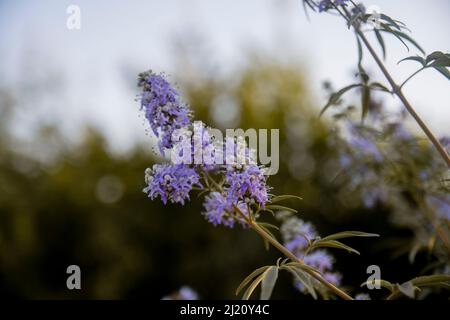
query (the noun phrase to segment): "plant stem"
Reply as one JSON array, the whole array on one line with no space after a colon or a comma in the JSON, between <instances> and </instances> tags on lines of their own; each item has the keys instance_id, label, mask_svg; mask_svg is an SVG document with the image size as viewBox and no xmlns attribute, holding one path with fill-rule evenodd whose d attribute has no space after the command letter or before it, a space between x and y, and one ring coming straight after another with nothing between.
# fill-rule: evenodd
<instances>
[{"instance_id":1,"label":"plant stem","mask_svg":"<svg viewBox=\"0 0 450 320\"><path fill-rule=\"evenodd\" d=\"M360 38L372 56L392 88L392 92L399 98L407 110L421 128L440 154L446 163L449 169L450 167L450 157L449 155L439 141L428 127L416 112L403 93L401 87L397 85L370 43L367 39L364 34L357 25L353 24L353 27ZM350 15L348 11L345 7L341 7L344 11L348 18Z\"/></svg>"},{"instance_id":2,"label":"plant stem","mask_svg":"<svg viewBox=\"0 0 450 320\"><path fill-rule=\"evenodd\" d=\"M262 238L266 240L287 257L293 261L304 264L303 260L300 259L296 256L271 235L258 225L254 220L251 214L249 218L242 212L238 206L234 205L234 208L240 217L244 219L252 229L258 233ZM325 279L317 272L312 271L309 268L304 270L306 272L321 283L330 290L340 297L346 300L354 300L353 298L343 291ZM208 174L206 173L203 178L207 181L209 180L212 184L218 191L223 192L223 188Z\"/></svg>"},{"instance_id":3,"label":"plant stem","mask_svg":"<svg viewBox=\"0 0 450 320\"><path fill-rule=\"evenodd\" d=\"M253 220L249 218L235 205L235 209L240 216L246 220L250 227L282 253L287 257L292 260L299 263L304 264L303 260L300 259L268 233L262 228ZM305 269L305 273L306 272L321 283L326 287L337 295L346 300L353 300L353 298L343 291L325 279L317 272L307 269Z\"/></svg>"},{"instance_id":4,"label":"plant stem","mask_svg":"<svg viewBox=\"0 0 450 320\"><path fill-rule=\"evenodd\" d=\"M401 90L407 82L417 74L425 69L427 67L424 67L420 68L420 69L416 71L407 78L399 87Z\"/></svg>"}]
</instances>

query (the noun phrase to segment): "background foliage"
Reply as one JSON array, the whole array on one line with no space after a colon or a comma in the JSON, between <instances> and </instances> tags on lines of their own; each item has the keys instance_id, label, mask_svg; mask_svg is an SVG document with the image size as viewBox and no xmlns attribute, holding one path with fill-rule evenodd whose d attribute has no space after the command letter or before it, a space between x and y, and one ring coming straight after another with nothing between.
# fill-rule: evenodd
<instances>
[{"instance_id":1,"label":"background foliage","mask_svg":"<svg viewBox=\"0 0 450 320\"><path fill-rule=\"evenodd\" d=\"M95 128L86 128L84 138L78 143L67 145L56 124L42 124L32 141L23 142L11 134L10 121L17 110L15 90L2 87L0 110L0 295L7 297L34 298L160 298L186 284L196 289L201 298L235 298L234 291L244 276L259 266L273 263L279 257L275 251L265 252L264 244L257 236L246 231L211 227L201 215L201 203L194 200L184 208L174 205L163 206L159 201L149 201L141 191L144 186L144 170L155 161L150 145L137 145L127 155L111 152L105 139ZM196 80L178 77L184 97L195 110L197 118L219 128L280 128L280 172L268 180L277 193L300 194L304 201L291 203L304 219L312 221L323 235L345 230L362 230L381 234L379 239L364 239L347 243L362 252L361 257L335 251L336 267L343 275L343 281L353 293L367 277L366 268L372 264L380 265L383 279L400 282L417 276L436 259L426 251L420 251L413 262L407 257L418 229L406 224L400 225L394 217L398 210L392 201L378 202L371 208L364 207L363 198L366 190L352 189L336 177L342 168L339 159L347 145L339 138L334 120L318 118L318 107L309 93L308 82L300 66L256 57L250 65L233 77L218 77L206 71ZM281 275L273 298L311 299L293 290L289 275ZM66 290L66 267L71 264L79 264L82 271L82 292ZM405 168L399 175L418 175L421 167L416 163L431 164L437 156L425 147L415 155L421 160ZM130 108L139 108L130 95ZM438 292L435 297L447 297ZM376 298L378 292L370 292Z\"/></svg>"}]
</instances>

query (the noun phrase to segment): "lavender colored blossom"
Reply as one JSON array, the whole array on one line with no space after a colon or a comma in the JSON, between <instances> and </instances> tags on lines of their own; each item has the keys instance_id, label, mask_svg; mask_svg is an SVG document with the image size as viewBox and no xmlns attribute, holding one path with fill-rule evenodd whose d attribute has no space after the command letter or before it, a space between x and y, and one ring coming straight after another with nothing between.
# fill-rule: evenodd
<instances>
[{"instance_id":1,"label":"lavender colored blossom","mask_svg":"<svg viewBox=\"0 0 450 320\"><path fill-rule=\"evenodd\" d=\"M316 239L318 235L313 225L296 217L289 217L282 223L280 231L283 237L285 247L295 254L298 257L303 260L305 264L314 268L321 272L326 280L336 285L340 285L342 276L338 273L333 271L334 257L323 249L314 250L306 255L306 250L309 245L309 241ZM306 293L307 289L300 281L295 280L294 284L296 288L302 292ZM320 283L316 280L313 280L316 286L320 287Z\"/></svg>"},{"instance_id":2,"label":"lavender colored blossom","mask_svg":"<svg viewBox=\"0 0 450 320\"><path fill-rule=\"evenodd\" d=\"M449 220L450 222L450 196L448 195L443 195L439 196L435 195L429 195L426 200L430 207L436 211L437 215L443 219Z\"/></svg>"},{"instance_id":3,"label":"lavender colored blossom","mask_svg":"<svg viewBox=\"0 0 450 320\"><path fill-rule=\"evenodd\" d=\"M377 202L382 201L386 199L386 193L384 189L378 187L374 187L370 189L366 191L365 191L362 197L363 203L366 208L374 208L377 203Z\"/></svg>"},{"instance_id":4,"label":"lavender colored blossom","mask_svg":"<svg viewBox=\"0 0 450 320\"><path fill-rule=\"evenodd\" d=\"M172 135L175 130L183 128L191 123L191 112L187 106L180 103L180 100L177 92L163 76L155 74L150 71L139 74L138 85L142 88L141 101L141 108L145 110L145 116L149 122L151 128L154 134L160 138L158 144L161 154L164 154L164 149L173 147Z\"/></svg>"},{"instance_id":5,"label":"lavender colored blossom","mask_svg":"<svg viewBox=\"0 0 450 320\"><path fill-rule=\"evenodd\" d=\"M352 159L350 155L346 154L342 154L339 158L339 162L342 167L345 168L349 168L352 163Z\"/></svg>"},{"instance_id":6,"label":"lavender colored blossom","mask_svg":"<svg viewBox=\"0 0 450 320\"><path fill-rule=\"evenodd\" d=\"M439 141L442 145L443 147L447 149L448 152L450 152L450 136L445 136L441 138L440 137Z\"/></svg>"},{"instance_id":7,"label":"lavender colored blossom","mask_svg":"<svg viewBox=\"0 0 450 320\"><path fill-rule=\"evenodd\" d=\"M235 137L227 137L225 143L224 147L225 159L226 167L228 171L244 170L248 166L255 166L257 163L255 150L248 148L244 138L241 136Z\"/></svg>"},{"instance_id":8,"label":"lavender colored blossom","mask_svg":"<svg viewBox=\"0 0 450 320\"><path fill-rule=\"evenodd\" d=\"M317 233L314 226L310 223L304 221L295 217L291 217L286 220L282 225L280 230L283 237L284 243L286 247L300 258L303 258L303 253L309 244L309 242L317 238Z\"/></svg>"},{"instance_id":9,"label":"lavender colored blossom","mask_svg":"<svg viewBox=\"0 0 450 320\"><path fill-rule=\"evenodd\" d=\"M333 284L337 286L340 286L342 281L342 276L340 273L336 272L325 272L323 275L324 279Z\"/></svg>"},{"instance_id":10,"label":"lavender colored blossom","mask_svg":"<svg viewBox=\"0 0 450 320\"><path fill-rule=\"evenodd\" d=\"M390 125L394 127L394 131L393 133L394 137L398 138L399 140L403 140L408 141L414 139L414 138L413 134L409 131L407 129L401 122L397 122Z\"/></svg>"},{"instance_id":11,"label":"lavender colored blossom","mask_svg":"<svg viewBox=\"0 0 450 320\"><path fill-rule=\"evenodd\" d=\"M228 197L231 202L234 202L239 199L251 204L255 202L264 207L268 201L268 187L266 183L267 178L264 174L263 170L258 166L254 165L250 165L241 171L228 171L226 174L226 180Z\"/></svg>"},{"instance_id":12,"label":"lavender colored blossom","mask_svg":"<svg viewBox=\"0 0 450 320\"><path fill-rule=\"evenodd\" d=\"M182 286L179 290L175 292L170 295L164 297L160 300L198 300L198 294L191 288L187 286Z\"/></svg>"},{"instance_id":13,"label":"lavender colored blossom","mask_svg":"<svg viewBox=\"0 0 450 320\"><path fill-rule=\"evenodd\" d=\"M371 300L371 299L369 294L362 293L360 293L355 296L355 300Z\"/></svg>"},{"instance_id":14,"label":"lavender colored blossom","mask_svg":"<svg viewBox=\"0 0 450 320\"><path fill-rule=\"evenodd\" d=\"M322 273L328 270L331 270L333 266L334 260L334 258L325 250L316 250L311 253L305 256L304 258L304 262L308 265L313 267L317 269Z\"/></svg>"},{"instance_id":15,"label":"lavender colored blossom","mask_svg":"<svg viewBox=\"0 0 450 320\"><path fill-rule=\"evenodd\" d=\"M179 292L180 296L180 300L198 300L198 294L191 288L187 286L184 286L180 288Z\"/></svg>"},{"instance_id":16,"label":"lavender colored blossom","mask_svg":"<svg viewBox=\"0 0 450 320\"><path fill-rule=\"evenodd\" d=\"M323 0L318 3L319 12L321 12L325 11L332 7L332 3L333 4L336 6L345 6L346 4L345 2L349 0Z\"/></svg>"},{"instance_id":17,"label":"lavender colored blossom","mask_svg":"<svg viewBox=\"0 0 450 320\"><path fill-rule=\"evenodd\" d=\"M355 153L360 154L367 157L372 157L375 161L380 162L383 160L383 157L375 142L364 135L359 127L353 123L350 122L348 125L348 130L351 136L349 140L350 145L355 149Z\"/></svg>"},{"instance_id":18,"label":"lavender colored blossom","mask_svg":"<svg viewBox=\"0 0 450 320\"><path fill-rule=\"evenodd\" d=\"M352 14L356 14L360 13L364 14L366 13L366 9L364 5L365 4L359 3L358 2L357 6L356 6L351 9L351 12Z\"/></svg>"},{"instance_id":19,"label":"lavender colored blossom","mask_svg":"<svg viewBox=\"0 0 450 320\"><path fill-rule=\"evenodd\" d=\"M245 222L240 216L236 214L235 205L239 208L242 213L248 215L248 211L246 205L241 202L232 202L224 195L219 192L212 192L205 198L204 207L206 211L203 214L209 222L216 226L221 224L228 227L233 228L236 221L238 221L245 225Z\"/></svg>"},{"instance_id":20,"label":"lavender colored blossom","mask_svg":"<svg viewBox=\"0 0 450 320\"><path fill-rule=\"evenodd\" d=\"M223 158L223 151L216 147L214 143L214 137L210 133L207 127L200 121L194 122L194 127L200 128L198 129L199 134L193 134L193 144L192 148L194 156L194 162L203 164L203 169L206 171L215 171L219 169L220 165L219 160Z\"/></svg>"},{"instance_id":21,"label":"lavender colored blossom","mask_svg":"<svg viewBox=\"0 0 450 320\"><path fill-rule=\"evenodd\" d=\"M152 169L146 169L146 181L147 187L143 190L152 200L159 196L165 205L169 200L173 203L180 203L184 205L185 200L189 199L189 193L194 186L201 187L199 174L195 170L187 165L181 164L177 165L161 164L155 164Z\"/></svg>"},{"instance_id":22,"label":"lavender colored blossom","mask_svg":"<svg viewBox=\"0 0 450 320\"><path fill-rule=\"evenodd\" d=\"M361 152L361 154L373 157L376 161L381 162L383 158L378 148L375 143L371 140L367 138L361 136L358 136L354 137L349 141L352 146L356 149L357 149L357 152Z\"/></svg>"}]
</instances>

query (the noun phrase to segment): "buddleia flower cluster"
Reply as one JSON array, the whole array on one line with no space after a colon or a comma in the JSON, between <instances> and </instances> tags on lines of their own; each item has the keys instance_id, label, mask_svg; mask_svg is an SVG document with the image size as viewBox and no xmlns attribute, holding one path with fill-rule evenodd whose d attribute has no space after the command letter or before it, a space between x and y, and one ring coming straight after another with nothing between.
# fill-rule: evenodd
<instances>
[{"instance_id":1,"label":"buddleia flower cluster","mask_svg":"<svg viewBox=\"0 0 450 320\"><path fill-rule=\"evenodd\" d=\"M334 271L333 265L334 263L334 258L327 250L323 249L308 250L313 240L320 238L313 224L304 221L296 217L292 217L283 218L283 222L280 229L284 242L285 247L295 254L298 258L303 260L308 265L313 267L320 272L327 281L335 285L340 285L342 277L340 273ZM295 282L295 287L304 293L308 293L304 284L296 279ZM283 217L282 211L278 216ZM320 287L320 283L316 283L316 286Z\"/></svg>"},{"instance_id":2,"label":"buddleia flower cluster","mask_svg":"<svg viewBox=\"0 0 450 320\"><path fill-rule=\"evenodd\" d=\"M177 90L171 86L162 74L156 74L150 71L139 74L138 84L143 90L140 96L142 108L153 132L158 138L159 151L163 156L168 152L174 152L178 158L196 158L204 159L205 154L211 157L221 155L226 157L224 165L213 162L202 161L190 163L170 163L156 164L146 170L145 177L147 186L143 190L152 199L160 198L164 204L170 202L184 205L190 198L190 193L194 188L209 192L205 197L203 216L214 225L222 225L233 228L237 222L245 226L245 218L250 208L264 208L269 199L267 177L264 173L264 168L258 165L254 158L254 151L249 149L242 137L228 137L221 149L214 147L212 138L204 124L200 122L192 120L192 112L187 105L181 103ZM209 174L222 177L220 183L215 183ZM201 133L192 135L196 125L201 127ZM186 150L181 144L181 140L190 144ZM192 136L192 140L178 139L183 135L188 137ZM193 148L198 144L200 148Z\"/></svg>"}]
</instances>

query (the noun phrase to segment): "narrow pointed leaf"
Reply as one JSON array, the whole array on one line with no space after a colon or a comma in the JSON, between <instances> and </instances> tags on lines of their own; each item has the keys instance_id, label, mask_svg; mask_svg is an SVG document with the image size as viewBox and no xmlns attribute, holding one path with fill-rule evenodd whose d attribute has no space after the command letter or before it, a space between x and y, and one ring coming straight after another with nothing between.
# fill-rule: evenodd
<instances>
[{"instance_id":1,"label":"narrow pointed leaf","mask_svg":"<svg viewBox=\"0 0 450 320\"><path fill-rule=\"evenodd\" d=\"M411 281L409 281L397 286L398 290L408 297L412 299L416 298L415 297L415 292L417 288L417 287L414 286Z\"/></svg>"},{"instance_id":2,"label":"narrow pointed leaf","mask_svg":"<svg viewBox=\"0 0 450 320\"><path fill-rule=\"evenodd\" d=\"M361 100L362 108L361 118L363 121L370 110L371 96L371 94L370 87L365 85L362 88Z\"/></svg>"},{"instance_id":3,"label":"narrow pointed leaf","mask_svg":"<svg viewBox=\"0 0 450 320\"><path fill-rule=\"evenodd\" d=\"M393 32L399 37L407 41L416 47L419 51L425 55L425 52L423 48L413 39L408 35L403 32L394 30Z\"/></svg>"},{"instance_id":4,"label":"narrow pointed leaf","mask_svg":"<svg viewBox=\"0 0 450 320\"><path fill-rule=\"evenodd\" d=\"M293 199L304 200L301 197L293 195L278 195L280 196L276 196L270 200L270 203L275 203L280 202L286 200Z\"/></svg>"},{"instance_id":5,"label":"narrow pointed leaf","mask_svg":"<svg viewBox=\"0 0 450 320\"><path fill-rule=\"evenodd\" d=\"M426 58L426 64L427 64L432 61L435 60L442 58L449 58L449 54L444 54L443 52L437 51L432 52L434 53L429 54Z\"/></svg>"},{"instance_id":6,"label":"narrow pointed leaf","mask_svg":"<svg viewBox=\"0 0 450 320\"><path fill-rule=\"evenodd\" d=\"M264 278L266 276L267 270L266 270L255 279L249 286L245 292L243 296L242 300L247 300L249 299L256 288L261 282Z\"/></svg>"},{"instance_id":7,"label":"narrow pointed leaf","mask_svg":"<svg viewBox=\"0 0 450 320\"><path fill-rule=\"evenodd\" d=\"M258 224L262 227L267 228L265 229L270 228L272 228L278 230L279 230L279 227L275 225L269 223L263 222L258 222Z\"/></svg>"},{"instance_id":8,"label":"narrow pointed leaf","mask_svg":"<svg viewBox=\"0 0 450 320\"><path fill-rule=\"evenodd\" d=\"M384 61L386 58L386 49L384 40L381 34L378 29L374 29L375 34L379 44L382 50L383 57Z\"/></svg>"},{"instance_id":9,"label":"narrow pointed leaf","mask_svg":"<svg viewBox=\"0 0 450 320\"><path fill-rule=\"evenodd\" d=\"M414 285L417 286L425 286L433 284L444 283L449 282L450 280L450 275L431 275L429 276L423 276L417 277L409 281Z\"/></svg>"},{"instance_id":10,"label":"narrow pointed leaf","mask_svg":"<svg viewBox=\"0 0 450 320\"><path fill-rule=\"evenodd\" d=\"M357 250L350 247L336 240L331 240L323 241L325 240L321 240L314 242L310 250L315 249L321 247L325 247L341 249L346 250L349 252L351 252L360 255L360 254Z\"/></svg>"},{"instance_id":11,"label":"narrow pointed leaf","mask_svg":"<svg viewBox=\"0 0 450 320\"><path fill-rule=\"evenodd\" d=\"M391 293L392 292L396 289L395 288L394 284L390 283L389 281L383 280L379 279L381 280L375 280L377 284L378 283L379 283L381 287L388 289ZM368 284L372 284L374 282L371 280L369 281L367 281L361 284L361 287L364 287L368 285Z\"/></svg>"},{"instance_id":12,"label":"narrow pointed leaf","mask_svg":"<svg viewBox=\"0 0 450 320\"><path fill-rule=\"evenodd\" d=\"M266 209L272 210L287 211L295 213L298 213L297 209L296 211L295 209L280 205L268 205L267 204Z\"/></svg>"},{"instance_id":13,"label":"narrow pointed leaf","mask_svg":"<svg viewBox=\"0 0 450 320\"><path fill-rule=\"evenodd\" d=\"M434 69L435 69L439 72L445 77L449 80L450 80L450 71L445 67L434 67Z\"/></svg>"},{"instance_id":14,"label":"narrow pointed leaf","mask_svg":"<svg viewBox=\"0 0 450 320\"><path fill-rule=\"evenodd\" d=\"M339 100L343 94L344 94L348 91L354 88L359 87L362 85L360 84L353 84L343 88L337 92L332 94L329 99L329 100L325 106L322 109L320 113L320 116L332 105L336 104Z\"/></svg>"},{"instance_id":15,"label":"narrow pointed leaf","mask_svg":"<svg viewBox=\"0 0 450 320\"><path fill-rule=\"evenodd\" d=\"M345 232L341 232L330 235L325 237L321 239L321 241L328 240L333 240L345 238L354 237L379 237L379 235L374 233L369 233L357 231L343 231Z\"/></svg>"},{"instance_id":16,"label":"narrow pointed leaf","mask_svg":"<svg viewBox=\"0 0 450 320\"><path fill-rule=\"evenodd\" d=\"M390 93L392 93L390 89L389 89L385 86L382 84L378 82L372 82L370 85L371 88L374 89Z\"/></svg>"},{"instance_id":17,"label":"narrow pointed leaf","mask_svg":"<svg viewBox=\"0 0 450 320\"><path fill-rule=\"evenodd\" d=\"M307 271L314 272L320 275L322 275L322 273L318 270L310 266L303 263L295 262L289 262L291 263L287 263L286 266L299 268L304 270Z\"/></svg>"},{"instance_id":18,"label":"narrow pointed leaf","mask_svg":"<svg viewBox=\"0 0 450 320\"><path fill-rule=\"evenodd\" d=\"M414 61L418 62L423 66L427 65L426 64L425 59L422 58L418 56L409 56L411 57L407 57L399 61L398 64L404 61Z\"/></svg>"},{"instance_id":19,"label":"narrow pointed leaf","mask_svg":"<svg viewBox=\"0 0 450 320\"><path fill-rule=\"evenodd\" d=\"M314 286L311 280L311 277L303 271L297 268L293 267L289 267L288 269L294 276L307 290L311 296L315 299L317 299L317 295L315 291Z\"/></svg>"},{"instance_id":20,"label":"narrow pointed leaf","mask_svg":"<svg viewBox=\"0 0 450 320\"><path fill-rule=\"evenodd\" d=\"M384 14L380 14L380 18L384 20L390 24L388 25L391 25L400 31L401 31L401 27L400 26L397 22L397 21L388 16L389 15Z\"/></svg>"},{"instance_id":21,"label":"narrow pointed leaf","mask_svg":"<svg viewBox=\"0 0 450 320\"><path fill-rule=\"evenodd\" d=\"M269 300L271 296L278 277L278 267L276 266L272 266L266 271L266 275L263 279L261 285L261 290L260 299L263 300Z\"/></svg>"},{"instance_id":22,"label":"narrow pointed leaf","mask_svg":"<svg viewBox=\"0 0 450 320\"><path fill-rule=\"evenodd\" d=\"M236 290L235 294L238 295L241 290L245 287L256 277L268 269L271 266L264 266L255 270L243 280Z\"/></svg>"}]
</instances>

